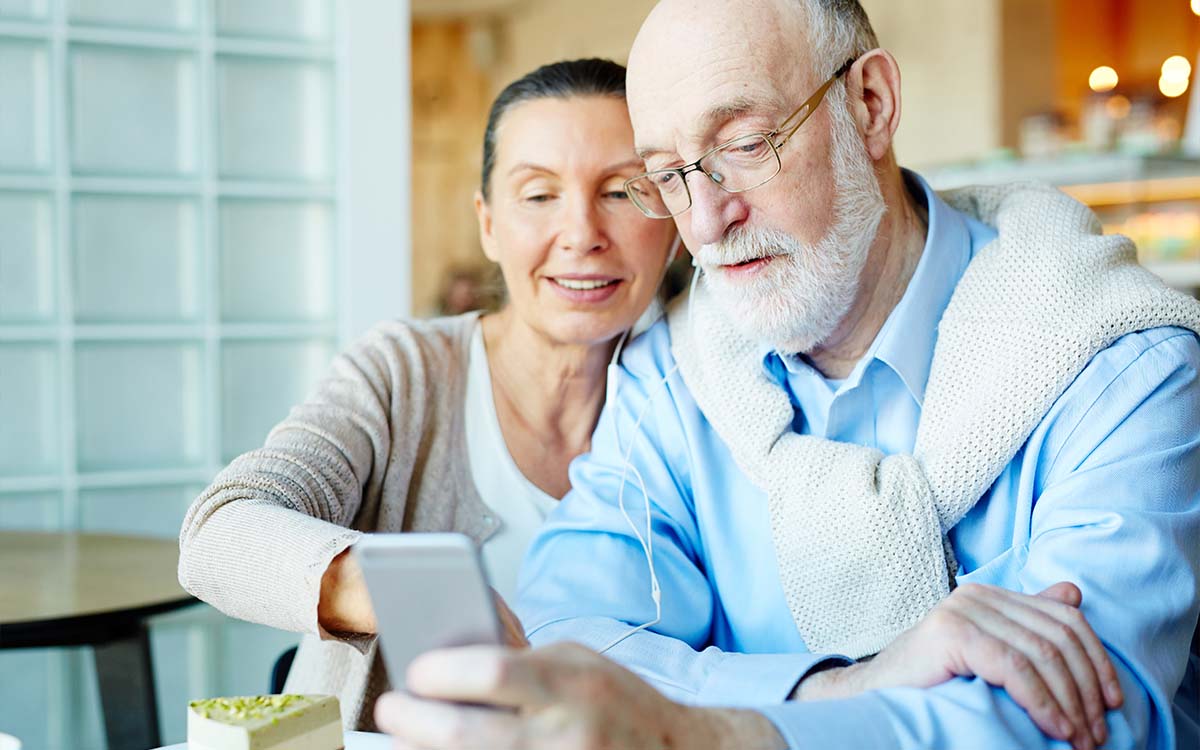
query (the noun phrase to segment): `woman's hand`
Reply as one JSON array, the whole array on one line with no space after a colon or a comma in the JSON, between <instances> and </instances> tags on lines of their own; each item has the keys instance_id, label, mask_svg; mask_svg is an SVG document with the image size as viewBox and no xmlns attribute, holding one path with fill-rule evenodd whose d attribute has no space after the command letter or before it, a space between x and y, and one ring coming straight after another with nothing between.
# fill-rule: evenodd
<instances>
[{"instance_id":1,"label":"woman's hand","mask_svg":"<svg viewBox=\"0 0 1200 750\"><path fill-rule=\"evenodd\" d=\"M320 626L330 633L350 633L374 635L377 631L377 623L363 575L348 547L332 560L322 577L318 609L318 621Z\"/></svg>"},{"instance_id":2,"label":"woman's hand","mask_svg":"<svg viewBox=\"0 0 1200 750\"><path fill-rule=\"evenodd\" d=\"M929 614L870 661L818 673L803 681L793 696L799 700L815 700L845 697L869 690L898 686L930 687L958 676L978 676L990 684L1002 686L1048 736L1070 741L1077 750L1089 750L1106 741L1105 710L1120 707L1124 696L1107 652L1078 609L1083 596L1075 585L1062 581L1034 597L988 585L968 584L958 588Z\"/></svg>"},{"instance_id":3,"label":"woman's hand","mask_svg":"<svg viewBox=\"0 0 1200 750\"><path fill-rule=\"evenodd\" d=\"M515 648L529 648L529 643L525 636L523 627L518 617L510 609L500 594L493 589L492 592L497 613L503 629L504 645Z\"/></svg>"}]
</instances>

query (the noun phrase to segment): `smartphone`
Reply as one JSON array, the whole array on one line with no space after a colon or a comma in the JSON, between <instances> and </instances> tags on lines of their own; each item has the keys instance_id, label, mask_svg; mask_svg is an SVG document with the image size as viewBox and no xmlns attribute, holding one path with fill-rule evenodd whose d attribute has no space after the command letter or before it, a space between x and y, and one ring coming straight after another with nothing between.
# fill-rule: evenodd
<instances>
[{"instance_id":1,"label":"smartphone","mask_svg":"<svg viewBox=\"0 0 1200 750\"><path fill-rule=\"evenodd\" d=\"M468 536L451 533L366 534L350 548L363 573L376 618L383 657L392 687L403 690L408 666L420 654L434 649L483 644L498 645L503 643L501 625L477 548Z\"/></svg>"}]
</instances>

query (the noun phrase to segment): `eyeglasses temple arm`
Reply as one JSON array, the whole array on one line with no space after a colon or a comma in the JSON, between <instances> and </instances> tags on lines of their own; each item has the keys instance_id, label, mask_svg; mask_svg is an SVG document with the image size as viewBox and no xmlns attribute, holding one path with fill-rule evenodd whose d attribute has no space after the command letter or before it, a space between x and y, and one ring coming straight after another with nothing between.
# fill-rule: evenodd
<instances>
[{"instance_id":1,"label":"eyeglasses temple arm","mask_svg":"<svg viewBox=\"0 0 1200 750\"><path fill-rule=\"evenodd\" d=\"M829 89L836 80L850 70L856 60L850 59L845 63L815 92L790 115L784 121L775 132L776 135L782 134L782 138L775 144L776 148L783 146L808 118L812 114L823 99ZM787 124L799 115L799 119L792 125Z\"/></svg>"}]
</instances>

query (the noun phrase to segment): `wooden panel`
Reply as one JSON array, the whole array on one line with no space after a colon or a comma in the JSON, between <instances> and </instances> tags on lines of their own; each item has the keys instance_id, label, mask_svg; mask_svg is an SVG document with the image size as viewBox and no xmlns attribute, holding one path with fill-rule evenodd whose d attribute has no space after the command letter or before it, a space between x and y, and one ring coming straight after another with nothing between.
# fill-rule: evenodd
<instances>
[{"instance_id":1,"label":"wooden panel","mask_svg":"<svg viewBox=\"0 0 1200 750\"><path fill-rule=\"evenodd\" d=\"M1055 110L1055 44L1054 5L1043 0L1005 0L1001 7L1001 88L1000 112L1002 119L1001 144L1012 148L1018 146L1021 121L1027 116Z\"/></svg>"},{"instance_id":2,"label":"wooden panel","mask_svg":"<svg viewBox=\"0 0 1200 750\"><path fill-rule=\"evenodd\" d=\"M413 139L413 308L416 315L434 314L437 298L447 272L458 266L482 265L487 262L479 248L477 224L473 209L473 197L479 183L483 134L490 100L490 81L469 53L471 28L468 21L414 22L412 33Z\"/></svg>"}]
</instances>

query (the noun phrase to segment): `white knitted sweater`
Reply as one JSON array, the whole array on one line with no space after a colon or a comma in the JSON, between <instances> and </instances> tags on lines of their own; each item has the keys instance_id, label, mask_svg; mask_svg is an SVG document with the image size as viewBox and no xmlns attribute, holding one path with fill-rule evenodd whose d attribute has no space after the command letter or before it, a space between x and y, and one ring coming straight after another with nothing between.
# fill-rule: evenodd
<instances>
[{"instance_id":1,"label":"white knitted sweater","mask_svg":"<svg viewBox=\"0 0 1200 750\"><path fill-rule=\"evenodd\" d=\"M741 335L700 285L689 325L686 303L677 303L668 316L674 354L687 387L743 472L768 495L771 524L783 589L798 630L810 650L858 658L879 651L933 608L952 589L956 564L945 537L992 485L1057 399L1094 355L1127 333L1168 325L1200 330L1200 302L1168 288L1136 262L1134 245L1123 236L1103 236L1097 218L1085 207L1051 187L1025 184L957 190L942 196L951 206L998 229L998 238L980 251L966 270L942 318L913 455L885 456L875 449L795 434L791 401L762 371L760 343Z\"/></svg>"}]
</instances>

